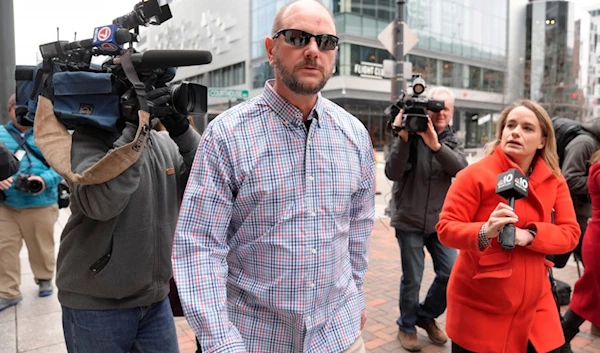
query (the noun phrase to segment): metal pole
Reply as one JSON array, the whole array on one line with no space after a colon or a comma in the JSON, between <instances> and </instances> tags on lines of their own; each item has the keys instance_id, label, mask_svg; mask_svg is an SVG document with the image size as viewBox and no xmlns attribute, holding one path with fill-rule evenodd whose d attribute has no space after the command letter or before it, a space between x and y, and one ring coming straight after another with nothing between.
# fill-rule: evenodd
<instances>
[{"instance_id":1,"label":"metal pole","mask_svg":"<svg viewBox=\"0 0 600 353\"><path fill-rule=\"evenodd\" d=\"M14 79L15 61L14 17L13 16L13 0L0 0L0 37L1 41L0 60L0 125L8 121L7 107L8 99L11 94L15 93L15 83Z\"/></svg>"},{"instance_id":2,"label":"metal pole","mask_svg":"<svg viewBox=\"0 0 600 353\"><path fill-rule=\"evenodd\" d=\"M392 102L396 102L400 96L400 92L405 88L404 65L403 66L404 58L404 32L403 28L404 16L404 6L407 0L396 0L397 6L397 17L395 23L394 37L393 38L395 45L395 57L396 61L395 70L395 77L392 81L392 86L391 90L392 96Z\"/></svg>"}]
</instances>

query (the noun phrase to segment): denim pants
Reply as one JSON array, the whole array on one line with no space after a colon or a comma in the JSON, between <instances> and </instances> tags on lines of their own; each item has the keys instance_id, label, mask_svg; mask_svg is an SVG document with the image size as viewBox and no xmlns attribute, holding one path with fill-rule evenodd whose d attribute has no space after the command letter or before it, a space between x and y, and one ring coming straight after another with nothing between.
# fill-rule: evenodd
<instances>
[{"instance_id":1,"label":"denim pants","mask_svg":"<svg viewBox=\"0 0 600 353\"><path fill-rule=\"evenodd\" d=\"M448 280L458 252L454 249L448 248L441 244L436 233L428 234L416 232L407 232L396 229L396 236L400 249L402 269L402 274L400 286L399 306L401 314L397 321L400 329L407 333L416 333L416 322L425 324L432 321L443 313L446 308L446 291ZM419 294L423 275L425 259L424 246L431 255L436 276L423 302L419 303Z\"/></svg>"},{"instance_id":2,"label":"denim pants","mask_svg":"<svg viewBox=\"0 0 600 353\"><path fill-rule=\"evenodd\" d=\"M62 306L63 329L68 353L104 353L108 352L115 353L178 353L179 349L175 326L168 298L149 306L127 309L105 310L77 310Z\"/></svg>"}]
</instances>

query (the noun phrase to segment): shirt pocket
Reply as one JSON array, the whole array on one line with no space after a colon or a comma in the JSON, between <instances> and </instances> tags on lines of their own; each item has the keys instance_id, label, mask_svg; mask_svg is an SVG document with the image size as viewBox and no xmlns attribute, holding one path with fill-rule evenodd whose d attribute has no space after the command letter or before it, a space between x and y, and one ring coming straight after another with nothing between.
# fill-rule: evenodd
<instances>
[{"instance_id":1,"label":"shirt pocket","mask_svg":"<svg viewBox=\"0 0 600 353\"><path fill-rule=\"evenodd\" d=\"M352 195L358 190L361 182L361 166L357 158L348 157L337 160L329 160L324 163L321 170L323 181L320 186L320 193L324 196L322 205L324 209L334 210L344 212L349 209Z\"/></svg>"},{"instance_id":2,"label":"shirt pocket","mask_svg":"<svg viewBox=\"0 0 600 353\"><path fill-rule=\"evenodd\" d=\"M494 253L484 254L479 257L478 264L478 269L473 278L474 280L485 279L502 279L510 277L512 273L513 262L512 261L513 251L500 251Z\"/></svg>"}]
</instances>

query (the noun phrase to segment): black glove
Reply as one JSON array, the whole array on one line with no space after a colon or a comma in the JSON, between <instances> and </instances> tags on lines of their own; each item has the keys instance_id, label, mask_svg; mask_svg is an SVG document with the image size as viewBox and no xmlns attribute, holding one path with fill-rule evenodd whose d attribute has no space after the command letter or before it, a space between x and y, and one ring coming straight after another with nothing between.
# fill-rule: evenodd
<instances>
[{"instance_id":1,"label":"black glove","mask_svg":"<svg viewBox=\"0 0 600 353\"><path fill-rule=\"evenodd\" d=\"M171 137L176 137L181 135L186 132L189 127L189 122L186 116L173 110L172 107L168 108L165 105L171 101L171 92L169 87L162 87L153 90L147 93L147 98L149 106L153 108L158 107L167 111L157 115L161 122L167 130Z\"/></svg>"},{"instance_id":2,"label":"black glove","mask_svg":"<svg viewBox=\"0 0 600 353\"><path fill-rule=\"evenodd\" d=\"M168 115L164 117L159 117L160 121L167 130L171 137L177 137L181 135L186 132L189 127L189 121L186 116L173 111Z\"/></svg>"}]
</instances>

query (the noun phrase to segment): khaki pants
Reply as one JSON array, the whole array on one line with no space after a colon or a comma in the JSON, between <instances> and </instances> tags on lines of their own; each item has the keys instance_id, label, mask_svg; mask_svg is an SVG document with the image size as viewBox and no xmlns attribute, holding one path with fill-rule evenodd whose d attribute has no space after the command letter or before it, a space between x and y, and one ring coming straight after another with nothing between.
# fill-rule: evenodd
<instances>
[{"instance_id":1,"label":"khaki pants","mask_svg":"<svg viewBox=\"0 0 600 353\"><path fill-rule=\"evenodd\" d=\"M13 299L20 296L20 290L21 272L19 255L24 239L28 250L31 268L36 280L49 280L53 278L55 268L54 225L58 218L58 205L45 207L22 209L16 209L0 204L0 298Z\"/></svg>"},{"instance_id":2,"label":"khaki pants","mask_svg":"<svg viewBox=\"0 0 600 353\"><path fill-rule=\"evenodd\" d=\"M362 336L359 336L351 346L347 349L342 352L345 353L365 353L365 347L364 342L362 338Z\"/></svg>"}]
</instances>

